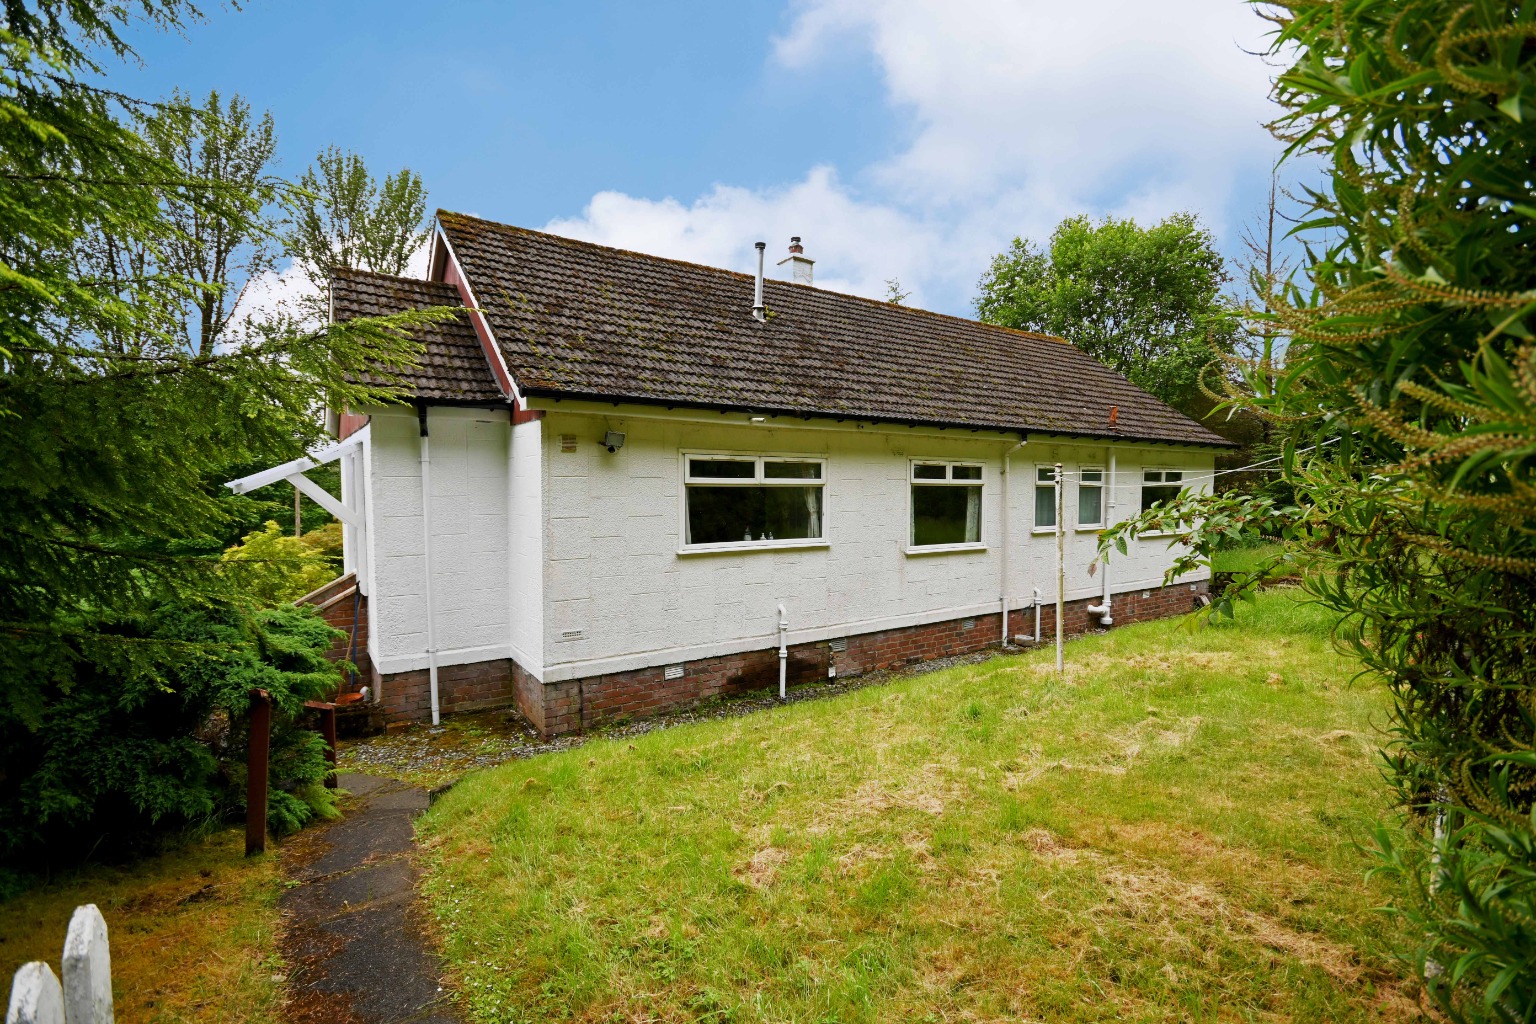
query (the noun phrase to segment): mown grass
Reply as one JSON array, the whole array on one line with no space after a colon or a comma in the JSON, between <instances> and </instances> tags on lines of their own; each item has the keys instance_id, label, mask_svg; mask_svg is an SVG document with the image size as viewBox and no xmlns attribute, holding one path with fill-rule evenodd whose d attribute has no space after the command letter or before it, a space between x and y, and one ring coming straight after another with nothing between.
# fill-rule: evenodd
<instances>
[{"instance_id":1,"label":"mown grass","mask_svg":"<svg viewBox=\"0 0 1536 1024\"><path fill-rule=\"evenodd\" d=\"M1329 646L1324 615L1285 590L1266 593L1233 624L1190 630L1173 621L1125 627L1072 643L1065 677L1057 677L1049 650L943 671L761 714L603 742L469 776L435 806L421 824L430 864L426 890L466 1007L475 1020L943 1021L1383 1020L1414 1017L1413 994L1389 954L1397 926L1376 910L1393 892L1364 878L1369 830L1387 799L1373 760L1385 707L1382 691Z\"/></svg>"},{"instance_id":2,"label":"mown grass","mask_svg":"<svg viewBox=\"0 0 1536 1024\"><path fill-rule=\"evenodd\" d=\"M121 1024L192 1022L235 1024L276 1021L281 1017L282 973L274 951L278 917L276 902L282 886L277 855L248 859L243 856L243 831L229 828L170 852L121 867L102 866L71 872L0 903L0 976L8 981L24 962L43 959L58 974L63 941L75 906L95 902L108 925L116 1020Z\"/></svg>"}]
</instances>

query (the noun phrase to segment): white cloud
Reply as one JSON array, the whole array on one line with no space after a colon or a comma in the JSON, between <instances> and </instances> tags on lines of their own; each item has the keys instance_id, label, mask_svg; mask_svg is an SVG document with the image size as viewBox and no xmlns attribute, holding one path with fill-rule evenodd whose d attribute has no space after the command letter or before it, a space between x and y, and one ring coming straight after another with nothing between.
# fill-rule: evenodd
<instances>
[{"instance_id":1,"label":"white cloud","mask_svg":"<svg viewBox=\"0 0 1536 1024\"><path fill-rule=\"evenodd\" d=\"M784 72L807 72L826 62L876 58L891 105L912 120L911 142L889 159L852 171L852 188L830 167L809 168L802 180L759 191L724 185L688 202L600 192L580 217L556 220L547 229L580 238L746 270L753 240L766 239L778 254L790 234L803 234L823 286L881 296L885 277L899 276L917 304L963 313L989 257L1019 233L1041 239L1065 216L1084 212L1155 220L1177 210L1196 210L1217 233L1230 236L1236 227L1231 209L1260 194L1277 148L1260 124L1274 113L1267 99L1270 68L1245 51L1262 49L1265 24L1241 0L1103 0L1089 5L1010 0L797 0L787 32L774 41L774 59Z\"/></svg>"},{"instance_id":2,"label":"white cloud","mask_svg":"<svg viewBox=\"0 0 1536 1024\"><path fill-rule=\"evenodd\" d=\"M610 191L596 194L580 217L557 220L546 226L552 232L598 243L747 272L755 268L754 241L766 241L770 276L775 276L775 264L786 255L790 236L804 236L816 261L817 284L825 288L872 296L884 296L886 278L915 282L928 276L925 264L939 247L940 237L908 212L884 204L853 199L829 167L814 167L800 182L762 191L719 185L687 206L671 198L653 201Z\"/></svg>"}]
</instances>

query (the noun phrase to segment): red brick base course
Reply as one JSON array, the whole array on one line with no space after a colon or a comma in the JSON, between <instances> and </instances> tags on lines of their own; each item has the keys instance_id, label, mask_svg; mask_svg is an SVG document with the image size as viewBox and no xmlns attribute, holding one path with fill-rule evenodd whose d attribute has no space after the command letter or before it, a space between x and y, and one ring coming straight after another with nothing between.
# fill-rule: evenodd
<instances>
[{"instance_id":1,"label":"red brick base course","mask_svg":"<svg viewBox=\"0 0 1536 1024\"><path fill-rule=\"evenodd\" d=\"M643 717L703 699L778 686L778 660L776 647L682 663L677 677L668 679L665 666L544 684L511 659L446 667L439 669L439 707L444 714L513 704L546 737L578 732L615 719ZM1000 616L995 613L790 646L787 673L789 685L827 679L831 668L841 677L979 651L999 644ZM1209 591L1206 582L1116 594L1112 603L1114 623L1123 624L1188 612ZM390 722L422 721L431 717L428 672L424 669L376 679ZM1097 599L1067 602L1063 621L1067 634L1099 628L1099 619L1086 611ZM1021 609L1010 612L1010 636L1022 636L1034 632L1034 609ZM1041 637L1048 642L1055 634L1055 606L1041 606Z\"/></svg>"}]
</instances>

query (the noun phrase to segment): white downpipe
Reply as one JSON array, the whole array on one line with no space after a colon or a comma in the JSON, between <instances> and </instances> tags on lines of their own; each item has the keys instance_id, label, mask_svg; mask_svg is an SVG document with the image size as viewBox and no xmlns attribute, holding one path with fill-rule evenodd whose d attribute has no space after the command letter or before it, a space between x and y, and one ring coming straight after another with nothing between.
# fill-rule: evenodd
<instances>
[{"instance_id":1,"label":"white downpipe","mask_svg":"<svg viewBox=\"0 0 1536 1024\"><path fill-rule=\"evenodd\" d=\"M1011 504L1010 469L1011 455L1027 443L1026 439L1004 450L1002 461L1001 514L1000 518L1002 538L1000 603L1001 615L1001 642L1005 647L1010 643L1009 624L1009 605L1008 588L1010 580L1010 558L1011 544L1009 510Z\"/></svg>"},{"instance_id":2,"label":"white downpipe","mask_svg":"<svg viewBox=\"0 0 1536 1024\"><path fill-rule=\"evenodd\" d=\"M1057 591L1056 600L1056 665L1058 673L1064 673L1064 648L1065 534L1063 521L1064 515L1064 491L1063 468L1061 463L1055 463L1054 468L1056 488Z\"/></svg>"},{"instance_id":3,"label":"white downpipe","mask_svg":"<svg viewBox=\"0 0 1536 1024\"><path fill-rule=\"evenodd\" d=\"M1032 589L1034 612L1034 632L1033 641L1036 645L1041 642L1041 590L1037 587Z\"/></svg>"},{"instance_id":4,"label":"white downpipe","mask_svg":"<svg viewBox=\"0 0 1536 1024\"><path fill-rule=\"evenodd\" d=\"M427 650L429 666L429 687L431 718L433 726L440 725L438 664L434 626L432 562L431 558L432 544L430 466L431 468L427 416L427 411L424 405L419 412L420 430L420 461L422 494L423 560Z\"/></svg>"},{"instance_id":5,"label":"white downpipe","mask_svg":"<svg viewBox=\"0 0 1536 1024\"><path fill-rule=\"evenodd\" d=\"M1105 627L1113 625L1109 562L1107 558L1102 561L1100 566L1102 577L1101 603L1097 605L1089 605L1086 610L1091 614L1100 617L1100 624ZM1117 469L1117 457L1114 450L1110 448L1108 458L1108 478L1105 484L1102 518L1106 526L1110 525L1113 506L1114 486Z\"/></svg>"},{"instance_id":6,"label":"white downpipe","mask_svg":"<svg viewBox=\"0 0 1536 1024\"><path fill-rule=\"evenodd\" d=\"M785 607L781 602L777 607L778 617L779 648L778 652L779 664L779 698L784 701L787 697L787 663L788 659L787 642L788 625Z\"/></svg>"}]
</instances>

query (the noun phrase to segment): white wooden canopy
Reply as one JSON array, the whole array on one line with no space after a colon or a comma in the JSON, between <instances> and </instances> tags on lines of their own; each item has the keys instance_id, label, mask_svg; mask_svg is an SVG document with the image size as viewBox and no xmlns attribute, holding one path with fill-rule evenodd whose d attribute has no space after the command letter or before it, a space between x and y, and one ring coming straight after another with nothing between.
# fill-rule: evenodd
<instances>
[{"instance_id":1,"label":"white wooden canopy","mask_svg":"<svg viewBox=\"0 0 1536 1024\"><path fill-rule=\"evenodd\" d=\"M287 481L345 524L361 530L363 523L358 510L342 502L304 475L307 471L336 460L366 439L369 427L365 426L343 440L314 448L307 456L225 483L235 494L244 494L280 481Z\"/></svg>"}]
</instances>

